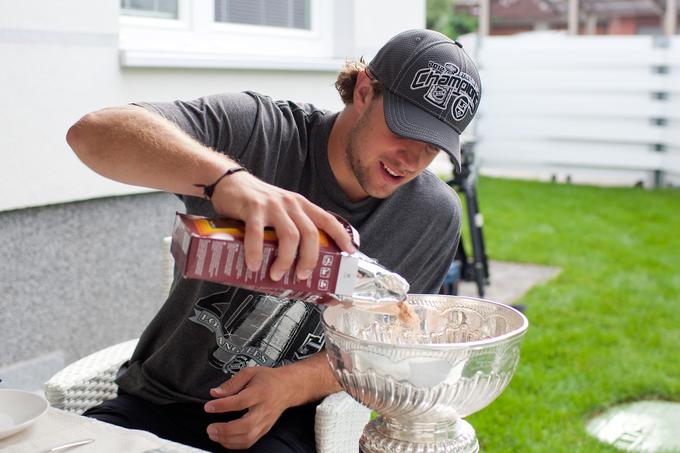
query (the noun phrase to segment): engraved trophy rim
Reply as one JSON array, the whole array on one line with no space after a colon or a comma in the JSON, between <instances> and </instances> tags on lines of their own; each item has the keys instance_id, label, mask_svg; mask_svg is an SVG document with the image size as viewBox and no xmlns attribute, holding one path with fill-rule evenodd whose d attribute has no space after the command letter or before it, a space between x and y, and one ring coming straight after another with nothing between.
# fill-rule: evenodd
<instances>
[{"instance_id":1,"label":"engraved trophy rim","mask_svg":"<svg viewBox=\"0 0 680 453\"><path fill-rule=\"evenodd\" d=\"M434 351L464 349L474 349L486 347L491 345L505 342L517 337L522 337L528 329L529 325L528 318L520 311L509 305L491 300L482 298L455 295L427 294L409 294L406 302L414 306L427 306L426 302L430 302L458 300L467 300L477 302L481 302L499 307L516 316L520 321L520 325L506 333L488 338L463 342L433 343L420 343L416 344L398 343L388 343L377 341L357 338L338 329L328 321L328 317L336 311L353 310L351 309L361 310L373 306L362 302L357 308L343 304L339 304L327 307L323 311L321 318L323 328L336 336L352 342L358 341L364 345L371 345L381 347L388 346L404 350ZM375 304L379 306L388 304Z\"/></svg>"}]
</instances>

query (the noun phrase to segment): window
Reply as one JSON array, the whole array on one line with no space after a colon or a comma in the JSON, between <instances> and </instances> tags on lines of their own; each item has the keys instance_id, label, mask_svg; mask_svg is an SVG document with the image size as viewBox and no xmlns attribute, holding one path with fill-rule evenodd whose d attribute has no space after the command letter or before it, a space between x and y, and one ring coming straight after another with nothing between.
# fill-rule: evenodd
<instances>
[{"instance_id":1,"label":"window","mask_svg":"<svg viewBox=\"0 0 680 453\"><path fill-rule=\"evenodd\" d=\"M167 19L178 19L178 0L121 0L121 15Z\"/></svg>"},{"instance_id":2,"label":"window","mask_svg":"<svg viewBox=\"0 0 680 453\"><path fill-rule=\"evenodd\" d=\"M231 23L300 29L310 30L310 0L215 0L214 7L214 22Z\"/></svg>"},{"instance_id":3,"label":"window","mask_svg":"<svg viewBox=\"0 0 680 453\"><path fill-rule=\"evenodd\" d=\"M120 60L124 67L146 66L208 68L221 67L238 68L283 69L336 70L343 65L334 58L336 51L334 13L338 8L336 1L318 0L122 0L119 40L121 53Z\"/></svg>"}]
</instances>

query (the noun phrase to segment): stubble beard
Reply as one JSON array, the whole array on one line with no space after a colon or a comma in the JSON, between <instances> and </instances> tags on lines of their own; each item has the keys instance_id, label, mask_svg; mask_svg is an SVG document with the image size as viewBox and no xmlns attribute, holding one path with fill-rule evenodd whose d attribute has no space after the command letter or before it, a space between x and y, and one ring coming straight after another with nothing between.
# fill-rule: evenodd
<instances>
[{"instance_id":1,"label":"stubble beard","mask_svg":"<svg viewBox=\"0 0 680 453\"><path fill-rule=\"evenodd\" d=\"M350 133L346 148L346 160L350 167L352 172L363 190L370 195L370 191L368 185L368 176L361 159L358 141L359 141L357 130L355 127Z\"/></svg>"},{"instance_id":2,"label":"stubble beard","mask_svg":"<svg viewBox=\"0 0 680 453\"><path fill-rule=\"evenodd\" d=\"M352 128L349 134L345 151L346 160L352 171L362 189L370 196L375 197L370 187L369 176L368 170L361 159L361 146L362 136L366 129L369 115L374 107L374 103L372 102L368 108L358 119L356 123Z\"/></svg>"}]
</instances>

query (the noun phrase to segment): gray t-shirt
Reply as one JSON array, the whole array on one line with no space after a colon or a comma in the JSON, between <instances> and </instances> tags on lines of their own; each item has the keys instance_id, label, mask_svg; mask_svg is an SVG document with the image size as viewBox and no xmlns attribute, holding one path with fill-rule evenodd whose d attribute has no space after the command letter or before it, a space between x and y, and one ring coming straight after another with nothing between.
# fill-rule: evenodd
<instances>
[{"instance_id":1,"label":"gray t-shirt","mask_svg":"<svg viewBox=\"0 0 680 453\"><path fill-rule=\"evenodd\" d=\"M408 280L413 293L437 293L455 253L459 237L461 213L460 201L453 190L427 170L386 199L369 198L358 202L349 201L332 173L327 156L328 139L337 114L317 109L312 105L272 100L255 92L209 96L192 101L154 104L137 104L167 118L201 143L234 158L260 179L285 189L300 193L314 203L347 219L361 234L361 251ZM121 389L157 403L194 401L203 403L209 399L209 389L220 384L246 366L277 366L304 358L323 349L324 337L320 319L322 307L209 282L176 278L166 302L145 330L127 367L117 379ZM209 201L194 197L181 196L189 214L216 216Z\"/></svg>"}]
</instances>

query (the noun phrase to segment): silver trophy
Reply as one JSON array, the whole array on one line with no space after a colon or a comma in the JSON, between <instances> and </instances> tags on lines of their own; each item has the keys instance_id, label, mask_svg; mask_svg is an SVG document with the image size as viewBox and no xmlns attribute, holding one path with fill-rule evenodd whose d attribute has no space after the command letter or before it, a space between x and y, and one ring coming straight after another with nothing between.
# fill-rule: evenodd
<instances>
[{"instance_id":1,"label":"silver trophy","mask_svg":"<svg viewBox=\"0 0 680 453\"><path fill-rule=\"evenodd\" d=\"M447 295L409 295L408 302L417 316L408 321L392 306L362 307L358 309L340 305L328 307L323 314L327 353L336 379L352 397L381 415L366 426L360 441L363 453L439 453L478 452L479 446L474 429L463 418L486 407L502 392L511 380L519 360L520 343L528 327L528 321L522 313L506 305L486 300Z\"/></svg>"}]
</instances>

